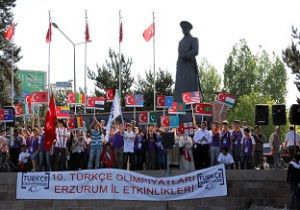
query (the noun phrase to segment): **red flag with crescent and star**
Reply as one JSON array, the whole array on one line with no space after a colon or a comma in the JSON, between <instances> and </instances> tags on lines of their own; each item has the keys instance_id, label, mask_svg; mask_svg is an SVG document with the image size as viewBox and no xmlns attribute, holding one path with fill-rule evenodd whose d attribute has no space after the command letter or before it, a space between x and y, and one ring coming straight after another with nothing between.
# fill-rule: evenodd
<instances>
[{"instance_id":1,"label":"red flag with crescent and star","mask_svg":"<svg viewBox=\"0 0 300 210\"><path fill-rule=\"evenodd\" d=\"M107 89L106 90L106 95L105 93L106 101L109 102L113 102L115 94L115 89L111 88Z\"/></svg>"},{"instance_id":2,"label":"red flag with crescent and star","mask_svg":"<svg viewBox=\"0 0 300 210\"><path fill-rule=\"evenodd\" d=\"M53 93L50 98L50 100L48 110L46 114L45 121L44 131L45 133L45 140L44 144L45 148L46 151L50 151L50 149L52 146L53 142L56 137L56 129L57 113L55 101Z\"/></svg>"},{"instance_id":3,"label":"red flag with crescent and star","mask_svg":"<svg viewBox=\"0 0 300 210\"><path fill-rule=\"evenodd\" d=\"M133 95L135 94L130 94L126 95L125 99L125 103L126 107L143 107L144 103L144 99L143 95L137 94Z\"/></svg>"},{"instance_id":4,"label":"red flag with crescent and star","mask_svg":"<svg viewBox=\"0 0 300 210\"><path fill-rule=\"evenodd\" d=\"M105 98L103 97L87 97L86 104L86 109L95 109L104 110L105 100Z\"/></svg>"},{"instance_id":5,"label":"red flag with crescent and star","mask_svg":"<svg viewBox=\"0 0 300 210\"><path fill-rule=\"evenodd\" d=\"M229 93L225 92L222 92L217 95L217 100L216 98L217 102L219 102L225 104L229 106L229 108L231 108L235 105L236 101L236 96L233 95Z\"/></svg>"},{"instance_id":6,"label":"red flag with crescent and star","mask_svg":"<svg viewBox=\"0 0 300 210\"><path fill-rule=\"evenodd\" d=\"M186 114L186 107L184 103L182 102L173 102L173 105L168 109L168 113L171 114Z\"/></svg>"},{"instance_id":7,"label":"red flag with crescent and star","mask_svg":"<svg viewBox=\"0 0 300 210\"><path fill-rule=\"evenodd\" d=\"M213 105L209 103L197 103L199 104L195 104L194 107L194 114L197 115L208 116L212 116L213 111L212 108L213 110Z\"/></svg>"},{"instance_id":8,"label":"red flag with crescent and star","mask_svg":"<svg viewBox=\"0 0 300 210\"><path fill-rule=\"evenodd\" d=\"M31 95L31 103L34 104L47 104L48 102L48 92L44 91L45 92L33 92Z\"/></svg>"},{"instance_id":9,"label":"red flag with crescent and star","mask_svg":"<svg viewBox=\"0 0 300 210\"><path fill-rule=\"evenodd\" d=\"M161 116L160 119L160 123L161 127L177 128L179 127L179 116Z\"/></svg>"},{"instance_id":10,"label":"red flag with crescent and star","mask_svg":"<svg viewBox=\"0 0 300 210\"><path fill-rule=\"evenodd\" d=\"M195 91L193 92L188 92L182 93L182 98L184 103L187 104L191 104L200 103L201 101L200 93L199 91Z\"/></svg>"},{"instance_id":11,"label":"red flag with crescent and star","mask_svg":"<svg viewBox=\"0 0 300 210\"><path fill-rule=\"evenodd\" d=\"M23 105L21 104L16 104L15 107L15 115L18 116L22 116L24 114Z\"/></svg>"},{"instance_id":12,"label":"red flag with crescent and star","mask_svg":"<svg viewBox=\"0 0 300 210\"><path fill-rule=\"evenodd\" d=\"M149 123L148 122L148 112L140 112L138 115L138 124L141 125Z\"/></svg>"},{"instance_id":13,"label":"red flag with crescent and star","mask_svg":"<svg viewBox=\"0 0 300 210\"><path fill-rule=\"evenodd\" d=\"M143 36L145 40L146 41L148 42L155 34L155 26L153 22L143 33Z\"/></svg>"}]
</instances>

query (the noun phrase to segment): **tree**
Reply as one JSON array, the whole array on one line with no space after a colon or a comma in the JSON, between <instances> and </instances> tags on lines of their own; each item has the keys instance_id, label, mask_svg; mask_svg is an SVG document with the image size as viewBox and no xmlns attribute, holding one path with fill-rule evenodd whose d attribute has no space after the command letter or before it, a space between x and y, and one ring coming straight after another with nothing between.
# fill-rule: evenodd
<instances>
[{"instance_id":1,"label":"tree","mask_svg":"<svg viewBox=\"0 0 300 210\"><path fill-rule=\"evenodd\" d=\"M119 58L117 53L110 48L108 52L109 57L102 66L96 66L97 68L96 72L89 69L88 72L88 77L95 82L95 94L98 96L105 96L105 90L111 88L118 89L119 85L119 77L120 65ZM121 83L122 89L121 98L123 106L126 102L124 101L126 93L131 92L133 83L134 83L134 79L131 75L131 66L133 62L132 58L126 59L122 53L121 58L122 71L121 74Z\"/></svg>"},{"instance_id":2,"label":"tree","mask_svg":"<svg viewBox=\"0 0 300 210\"><path fill-rule=\"evenodd\" d=\"M221 76L217 71L215 67L208 63L207 59L203 58L201 61L198 69L199 69L200 84L202 89L205 101L210 102L214 101L216 96L215 93L220 91L221 83Z\"/></svg>"},{"instance_id":3,"label":"tree","mask_svg":"<svg viewBox=\"0 0 300 210\"><path fill-rule=\"evenodd\" d=\"M151 70L145 72L145 78L143 78L139 75L138 74L138 79L136 84L135 91L137 93L143 94L145 103L144 105L145 109L153 109L154 81L154 72ZM173 89L172 87L174 83L172 76L167 70L158 69L160 70L155 74L157 74L156 83L156 89L157 95L173 95Z\"/></svg>"},{"instance_id":4,"label":"tree","mask_svg":"<svg viewBox=\"0 0 300 210\"><path fill-rule=\"evenodd\" d=\"M277 103L285 103L285 99L287 92L286 81L287 83L287 76L285 67L283 63L280 59L279 57L274 55L273 61L264 81L262 89L265 96L268 96Z\"/></svg>"},{"instance_id":5,"label":"tree","mask_svg":"<svg viewBox=\"0 0 300 210\"><path fill-rule=\"evenodd\" d=\"M0 73L1 71L0 78L0 104L3 106L11 104L11 88L12 68L14 72L14 84L15 96L19 96L20 90L19 86L20 82L16 75L16 73L18 70L15 64L22 58L18 55L22 49L11 42L5 39L4 34L8 26L12 24L13 20L13 15L12 10L15 6L15 0L7 0L5 1L0 1L0 59ZM13 98L16 99L17 97Z\"/></svg>"},{"instance_id":6,"label":"tree","mask_svg":"<svg viewBox=\"0 0 300 210\"><path fill-rule=\"evenodd\" d=\"M277 103L284 103L287 91L286 87L287 77L286 71L283 62L279 58L279 57L273 54L273 58L271 59L268 53L260 46L260 49L256 56L253 55L245 40L241 40L238 44L234 45L233 49L229 56L225 65L224 72L224 88L231 93L237 96L237 97L250 94L255 92L260 94L262 96L269 97Z\"/></svg>"},{"instance_id":7,"label":"tree","mask_svg":"<svg viewBox=\"0 0 300 210\"><path fill-rule=\"evenodd\" d=\"M292 72L293 75L294 73L296 77L295 80L295 84L299 92L300 92L300 53L299 49L300 43L300 33L298 33L298 29L294 27L292 27L292 41L291 45L286 48L283 52L282 54L283 60L288 67L291 68ZM298 98L298 102L300 105L300 98Z\"/></svg>"},{"instance_id":8,"label":"tree","mask_svg":"<svg viewBox=\"0 0 300 210\"><path fill-rule=\"evenodd\" d=\"M237 96L247 95L248 94L259 89L257 83L258 73L256 67L256 61L255 57L252 53L245 40L243 39L237 44L235 44L228 58L224 68L224 89Z\"/></svg>"}]
</instances>

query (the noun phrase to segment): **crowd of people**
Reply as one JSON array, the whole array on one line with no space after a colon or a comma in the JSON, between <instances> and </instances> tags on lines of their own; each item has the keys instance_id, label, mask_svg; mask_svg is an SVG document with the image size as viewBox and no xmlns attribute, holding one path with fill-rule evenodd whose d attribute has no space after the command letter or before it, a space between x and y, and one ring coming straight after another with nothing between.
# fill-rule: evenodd
<instances>
[{"instance_id":1,"label":"crowd of people","mask_svg":"<svg viewBox=\"0 0 300 210\"><path fill-rule=\"evenodd\" d=\"M95 116L90 126L75 130L69 130L62 119L57 121L56 136L50 149L45 148L45 135L42 128L38 126L31 128L16 128L9 130L2 129L0 137L1 164L8 160L20 171L53 171L78 170L100 168L115 168L131 170L144 170L167 169L168 151L178 150L178 160L179 168L189 172L222 163L228 169L263 169L263 143L269 142L275 163L280 159L280 146L287 148L291 157L299 147L300 137L293 131L295 127L291 126L282 143L280 139L280 128L275 126L274 133L267 139L262 132L260 126L256 126L252 129L246 123L236 120L230 125L226 120L221 123L215 122L211 123L211 130L208 130L207 122L203 121L198 123L194 122L194 131L193 135L180 132L175 129L169 130L152 125L137 128L134 120L130 123L113 123L110 130L106 132L105 121L98 122ZM166 148L165 143L168 139L164 139L164 132L173 132L175 141L172 148Z\"/></svg>"}]
</instances>

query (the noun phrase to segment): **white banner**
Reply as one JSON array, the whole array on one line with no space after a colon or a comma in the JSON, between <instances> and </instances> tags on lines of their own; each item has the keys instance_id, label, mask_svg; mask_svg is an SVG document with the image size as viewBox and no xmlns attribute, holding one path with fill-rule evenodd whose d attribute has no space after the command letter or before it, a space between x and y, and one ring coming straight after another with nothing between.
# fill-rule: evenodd
<instances>
[{"instance_id":1,"label":"white banner","mask_svg":"<svg viewBox=\"0 0 300 210\"><path fill-rule=\"evenodd\" d=\"M186 174L178 176L157 178L143 175L130 171L115 169L104 169L79 171L51 172L18 173L17 180L16 198L19 199L105 199L131 200L150 200L154 201L192 199L207 197L223 196L227 196L227 186L224 165L218 165L205 169L196 171Z\"/></svg>"}]
</instances>

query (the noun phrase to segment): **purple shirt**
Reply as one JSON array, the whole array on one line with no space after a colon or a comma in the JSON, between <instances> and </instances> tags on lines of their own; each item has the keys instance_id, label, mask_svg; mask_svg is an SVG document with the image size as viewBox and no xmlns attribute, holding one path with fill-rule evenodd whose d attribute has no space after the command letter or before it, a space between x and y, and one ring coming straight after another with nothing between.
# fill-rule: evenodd
<instances>
[{"instance_id":1,"label":"purple shirt","mask_svg":"<svg viewBox=\"0 0 300 210\"><path fill-rule=\"evenodd\" d=\"M248 137L244 137L243 140L243 154L246 156L251 156L253 150L253 146L251 137L247 138Z\"/></svg>"},{"instance_id":2,"label":"purple shirt","mask_svg":"<svg viewBox=\"0 0 300 210\"><path fill-rule=\"evenodd\" d=\"M211 146L218 147L220 147L220 134L217 132L213 133L215 132L212 132L212 139Z\"/></svg>"},{"instance_id":3,"label":"purple shirt","mask_svg":"<svg viewBox=\"0 0 300 210\"><path fill-rule=\"evenodd\" d=\"M227 149L230 150L231 144L230 133L229 131L225 131L223 130L221 134L221 149L225 148L229 148Z\"/></svg>"},{"instance_id":4,"label":"purple shirt","mask_svg":"<svg viewBox=\"0 0 300 210\"><path fill-rule=\"evenodd\" d=\"M147 142L148 150L149 152L154 151L155 151L155 141L156 137L155 132L150 138L150 134L148 134Z\"/></svg>"},{"instance_id":5,"label":"purple shirt","mask_svg":"<svg viewBox=\"0 0 300 210\"><path fill-rule=\"evenodd\" d=\"M113 137L110 138L111 142L110 143L112 144L113 148L118 149L119 149L123 148L124 144L123 136L118 132L114 134Z\"/></svg>"},{"instance_id":6,"label":"purple shirt","mask_svg":"<svg viewBox=\"0 0 300 210\"><path fill-rule=\"evenodd\" d=\"M236 130L238 131L234 131L232 132L233 142L233 147L236 148L240 148L241 146L241 142L243 134L242 133L240 130Z\"/></svg>"},{"instance_id":7,"label":"purple shirt","mask_svg":"<svg viewBox=\"0 0 300 210\"><path fill-rule=\"evenodd\" d=\"M26 140L27 146L29 150L30 155L31 154L37 151L40 139L39 135L38 137L30 136L32 137L30 137Z\"/></svg>"},{"instance_id":8,"label":"purple shirt","mask_svg":"<svg viewBox=\"0 0 300 210\"><path fill-rule=\"evenodd\" d=\"M134 142L134 150L137 151L141 151L143 150L144 136L138 135L137 134Z\"/></svg>"}]
</instances>

